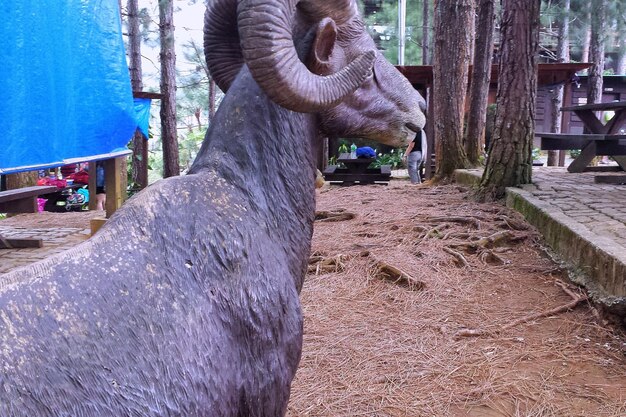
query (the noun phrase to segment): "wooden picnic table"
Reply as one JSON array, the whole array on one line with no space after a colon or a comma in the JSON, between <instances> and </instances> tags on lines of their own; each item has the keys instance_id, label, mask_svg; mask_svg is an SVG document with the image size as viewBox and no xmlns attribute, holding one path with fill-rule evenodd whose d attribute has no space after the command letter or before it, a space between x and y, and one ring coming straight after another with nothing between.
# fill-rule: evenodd
<instances>
[{"instance_id":1,"label":"wooden picnic table","mask_svg":"<svg viewBox=\"0 0 626 417\"><path fill-rule=\"evenodd\" d=\"M37 200L38 196L55 192L57 191L57 186L32 186L17 189L13 189L0 192L0 213L38 213L38 205Z\"/></svg>"},{"instance_id":2,"label":"wooden picnic table","mask_svg":"<svg viewBox=\"0 0 626 417\"><path fill-rule=\"evenodd\" d=\"M345 166L343 169L336 165L331 165L326 168L323 173L326 181L333 183L340 183L343 185L354 185L355 183L364 184L372 184L378 182L387 184L391 175L391 167L388 165L384 165L379 168L368 168L377 158L351 158L350 153L341 153L337 161Z\"/></svg>"},{"instance_id":3,"label":"wooden picnic table","mask_svg":"<svg viewBox=\"0 0 626 417\"><path fill-rule=\"evenodd\" d=\"M38 205L37 200L38 196L51 193L57 190L57 186L32 186L18 189L13 189L0 192L0 212L5 213L38 213ZM0 234L0 249L24 248L33 247L42 247L42 239L29 238L19 239L6 237Z\"/></svg>"},{"instance_id":4,"label":"wooden picnic table","mask_svg":"<svg viewBox=\"0 0 626 417\"><path fill-rule=\"evenodd\" d=\"M567 168L570 173L584 172L595 156L611 156L618 164L626 172L626 135L620 134L620 130L626 121L626 101L610 102L564 107L560 111L572 111L578 116L589 133L575 134L536 133L541 139L541 150L565 150L580 149L581 153ZM614 111L614 116L606 123L602 123L595 112Z\"/></svg>"}]
</instances>

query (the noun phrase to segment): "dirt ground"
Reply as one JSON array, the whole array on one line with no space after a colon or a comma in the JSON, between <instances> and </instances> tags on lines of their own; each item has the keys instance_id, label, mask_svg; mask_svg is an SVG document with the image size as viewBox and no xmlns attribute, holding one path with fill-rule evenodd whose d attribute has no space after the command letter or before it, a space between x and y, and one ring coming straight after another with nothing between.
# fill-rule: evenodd
<instances>
[{"instance_id":1,"label":"dirt ground","mask_svg":"<svg viewBox=\"0 0 626 417\"><path fill-rule=\"evenodd\" d=\"M19 214L2 220L1 226L16 226L30 228L53 228L58 227L90 229L90 219L100 217L105 217L105 210L99 211L92 211L61 212L57 213L44 211L36 214Z\"/></svg>"},{"instance_id":2,"label":"dirt ground","mask_svg":"<svg viewBox=\"0 0 626 417\"><path fill-rule=\"evenodd\" d=\"M607 327L581 291L566 283L567 273L549 257L538 234L516 213L499 204L480 204L472 201L467 190L458 186L412 186L405 181L394 181L388 186L326 187L318 191L318 210L310 269L302 294L305 323L304 346L300 368L293 384L288 416L626 416L626 339L621 331Z\"/></svg>"},{"instance_id":3,"label":"dirt ground","mask_svg":"<svg viewBox=\"0 0 626 417\"><path fill-rule=\"evenodd\" d=\"M467 190L458 186L412 186L406 181L393 181L387 186L326 187L318 191L318 218L314 234L310 270L301 295L305 321L304 345L301 363L293 385L288 416L351 416L473 416L477 417L540 416L574 417L579 416L626 416L626 339L622 332L607 326L577 288L567 284L567 272L549 258L538 233L527 225L519 215L498 204L479 204L472 201ZM25 215L2 220L2 224L35 227L89 227L89 217L102 216L104 212Z\"/></svg>"}]
</instances>

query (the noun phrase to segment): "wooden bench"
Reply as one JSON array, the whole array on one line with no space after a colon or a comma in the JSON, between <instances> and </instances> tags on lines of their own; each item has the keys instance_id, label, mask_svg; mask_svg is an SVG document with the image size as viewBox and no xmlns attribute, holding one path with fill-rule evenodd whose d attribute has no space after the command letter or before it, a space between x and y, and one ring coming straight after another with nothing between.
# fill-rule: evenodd
<instances>
[{"instance_id":1,"label":"wooden bench","mask_svg":"<svg viewBox=\"0 0 626 417\"><path fill-rule=\"evenodd\" d=\"M336 165L330 165L323 172L325 180L331 183L340 183L344 185L351 185L357 183L361 184L388 183L391 176L391 165L383 165L379 168L368 168L363 172L352 172L347 168L340 168Z\"/></svg>"},{"instance_id":2,"label":"wooden bench","mask_svg":"<svg viewBox=\"0 0 626 417\"><path fill-rule=\"evenodd\" d=\"M569 172L584 172L594 157L604 155L611 156L620 166L622 170L626 170L626 135L606 134L567 134L545 133L536 133L537 136L541 138L541 150L581 150L581 153L567 168Z\"/></svg>"},{"instance_id":3,"label":"wooden bench","mask_svg":"<svg viewBox=\"0 0 626 417\"><path fill-rule=\"evenodd\" d=\"M37 200L38 196L58 191L57 186L33 186L16 189L8 190L0 192L0 213L38 213L38 208ZM17 238L6 238L0 234L0 249L27 248L39 248L43 246L42 239L28 238L19 239Z\"/></svg>"},{"instance_id":4,"label":"wooden bench","mask_svg":"<svg viewBox=\"0 0 626 417\"><path fill-rule=\"evenodd\" d=\"M22 188L3 191L0 192L0 213L38 213L37 197L41 195L55 192L59 189L55 186L32 186Z\"/></svg>"}]
</instances>

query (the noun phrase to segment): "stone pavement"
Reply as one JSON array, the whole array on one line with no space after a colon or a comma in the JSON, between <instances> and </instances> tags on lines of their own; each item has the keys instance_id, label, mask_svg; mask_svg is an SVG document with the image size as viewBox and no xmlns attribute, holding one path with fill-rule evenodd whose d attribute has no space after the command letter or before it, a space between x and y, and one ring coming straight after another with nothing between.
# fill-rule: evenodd
<instances>
[{"instance_id":1,"label":"stone pavement","mask_svg":"<svg viewBox=\"0 0 626 417\"><path fill-rule=\"evenodd\" d=\"M5 237L18 238L41 238L43 241L43 248L37 248L5 249L0 250L0 274L6 273L12 270L38 261L55 254L62 252L75 246L86 239L90 236L90 229L64 227L46 228L33 228L17 226L13 225L4 227L0 221L0 234Z\"/></svg>"},{"instance_id":2,"label":"stone pavement","mask_svg":"<svg viewBox=\"0 0 626 417\"><path fill-rule=\"evenodd\" d=\"M533 184L507 189L507 205L516 209L543 234L549 246L572 270L571 278L588 289L592 297L614 312L626 319L626 185L594 184L594 177L597 173L571 174L565 168L553 167L534 167L533 172ZM469 184L475 184L482 174L482 170L458 170L457 181ZM621 175L603 172L602 175Z\"/></svg>"}]
</instances>

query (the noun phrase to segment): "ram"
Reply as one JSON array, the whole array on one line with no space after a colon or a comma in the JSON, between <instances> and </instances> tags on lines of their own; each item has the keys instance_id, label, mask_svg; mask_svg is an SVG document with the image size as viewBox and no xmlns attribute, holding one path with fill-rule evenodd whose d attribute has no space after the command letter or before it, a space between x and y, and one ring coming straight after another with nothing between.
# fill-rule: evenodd
<instances>
[{"instance_id":1,"label":"ram","mask_svg":"<svg viewBox=\"0 0 626 417\"><path fill-rule=\"evenodd\" d=\"M210 1L205 18L205 51L212 74L226 94L189 175L159 181L128 201L95 236L72 250L0 277L0 416L280 416L286 413L291 384L301 355L303 328L299 297L309 256L315 208L315 157L322 135L356 136L404 147L424 125L423 100L410 85L376 50L353 0L317 1Z\"/></svg>"}]
</instances>

